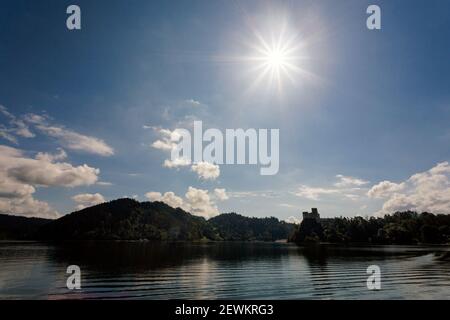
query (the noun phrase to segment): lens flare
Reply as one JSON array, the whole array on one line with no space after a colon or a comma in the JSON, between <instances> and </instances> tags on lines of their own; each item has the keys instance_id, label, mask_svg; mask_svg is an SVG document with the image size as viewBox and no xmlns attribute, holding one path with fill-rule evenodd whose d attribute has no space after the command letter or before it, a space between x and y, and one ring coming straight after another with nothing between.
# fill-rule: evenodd
<instances>
[{"instance_id":1,"label":"lens flare","mask_svg":"<svg viewBox=\"0 0 450 320\"><path fill-rule=\"evenodd\" d=\"M255 32L257 40L255 44L251 45L255 53L250 58L254 66L253 69L257 75L256 84L267 80L270 87L274 87L281 91L283 84L288 79L293 85L296 79L296 75L302 71L301 64L305 58L301 49L303 45L297 35L288 35L284 28L276 37L272 36L270 42L260 34Z\"/></svg>"}]
</instances>

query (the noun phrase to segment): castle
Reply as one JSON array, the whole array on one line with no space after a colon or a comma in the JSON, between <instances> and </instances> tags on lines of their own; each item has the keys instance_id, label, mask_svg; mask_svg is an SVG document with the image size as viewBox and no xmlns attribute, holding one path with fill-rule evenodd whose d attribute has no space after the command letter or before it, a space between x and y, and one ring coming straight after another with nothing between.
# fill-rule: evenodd
<instances>
[{"instance_id":1,"label":"castle","mask_svg":"<svg viewBox=\"0 0 450 320\"><path fill-rule=\"evenodd\" d=\"M312 208L311 211L313 212L303 212L303 220L312 219L316 220L316 222L320 222L320 216L318 212L317 208Z\"/></svg>"}]
</instances>

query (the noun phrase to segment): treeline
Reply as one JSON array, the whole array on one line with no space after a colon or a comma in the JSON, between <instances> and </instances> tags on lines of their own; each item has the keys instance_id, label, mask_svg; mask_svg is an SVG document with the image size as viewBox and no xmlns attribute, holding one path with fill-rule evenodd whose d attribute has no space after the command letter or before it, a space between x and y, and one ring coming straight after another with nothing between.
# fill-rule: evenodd
<instances>
[{"instance_id":1,"label":"treeline","mask_svg":"<svg viewBox=\"0 0 450 320\"><path fill-rule=\"evenodd\" d=\"M30 218L17 216L13 216L0 214L0 240L9 240L7 239L24 240L33 239L40 227L50 222L52 220L37 218Z\"/></svg>"},{"instance_id":2,"label":"treeline","mask_svg":"<svg viewBox=\"0 0 450 320\"><path fill-rule=\"evenodd\" d=\"M159 241L240 240L245 241L249 240L274 241L287 238L294 229L294 225L283 222L275 218L251 218L242 216L235 213L219 215L209 220L193 215L179 208L173 208L162 202L139 202L132 199L120 199L90 207L64 216L56 220L41 220L37 222L26 218L0 215L4 220L8 220L8 225L0 229L0 239L57 240L155 240ZM0 225L4 221L0 219Z\"/></svg>"},{"instance_id":3,"label":"treeline","mask_svg":"<svg viewBox=\"0 0 450 320\"><path fill-rule=\"evenodd\" d=\"M213 228L213 232L218 236L217 240L226 240L230 241L237 240L243 240L247 241L251 240L272 241L282 239L287 239L294 230L296 225L280 221L275 217L263 218L247 217L234 213L228 213L219 215L208 220L208 224Z\"/></svg>"},{"instance_id":4,"label":"treeline","mask_svg":"<svg viewBox=\"0 0 450 320\"><path fill-rule=\"evenodd\" d=\"M393 244L418 244L422 243L433 244L439 244L450 243L450 215L438 214L437 215L426 212L420 214L410 211L398 212L392 215L387 215L383 218L372 217L367 219L361 217L320 219L320 222L308 219L303 221L292 235L289 240L301 244L311 242L350 243Z\"/></svg>"},{"instance_id":5,"label":"treeline","mask_svg":"<svg viewBox=\"0 0 450 320\"><path fill-rule=\"evenodd\" d=\"M162 241L194 241L203 240L226 241L274 241L284 239L301 244L323 242L343 244L350 243L393 244L417 244L422 243L437 244L450 243L450 215L410 212L400 212L380 218L372 217L367 219L361 217L347 218L341 217L316 220L307 218L298 226L273 218L257 218L247 217L234 213L221 214L208 220L191 214L179 208L173 208L162 202L139 202L132 199L119 199L80 210L64 216L56 220L51 220L0 215L0 239L31 240L153 240Z\"/></svg>"}]
</instances>

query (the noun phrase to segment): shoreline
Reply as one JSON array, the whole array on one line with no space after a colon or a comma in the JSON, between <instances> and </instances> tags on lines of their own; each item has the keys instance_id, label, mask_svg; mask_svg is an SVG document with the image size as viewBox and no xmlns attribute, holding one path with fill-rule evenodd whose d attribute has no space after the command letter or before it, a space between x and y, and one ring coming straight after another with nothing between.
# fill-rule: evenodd
<instances>
[{"instance_id":1,"label":"shoreline","mask_svg":"<svg viewBox=\"0 0 450 320\"><path fill-rule=\"evenodd\" d=\"M425 247L450 247L450 243L442 244L430 244L426 243L410 244L381 244L354 242L352 243L335 243L327 242L313 243L299 244L292 242L275 240L277 241L247 240L192 240L194 241L184 240L175 241L173 240L149 240L145 239L139 240L115 239L105 239L99 240L91 239L79 240L81 239L73 240L43 240L35 239L31 240L11 239L1 239L0 244L13 243L33 243L52 244L56 245L63 244L90 243L143 243L166 244L207 244L226 243L267 244L276 244L294 246L301 248L328 247L339 247L343 248L348 247L418 247L416 248Z\"/></svg>"}]
</instances>

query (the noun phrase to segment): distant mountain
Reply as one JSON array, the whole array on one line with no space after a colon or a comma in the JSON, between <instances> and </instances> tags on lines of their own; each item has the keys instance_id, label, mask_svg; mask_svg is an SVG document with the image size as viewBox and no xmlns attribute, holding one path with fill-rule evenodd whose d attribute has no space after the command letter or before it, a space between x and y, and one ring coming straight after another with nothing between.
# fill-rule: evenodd
<instances>
[{"instance_id":1,"label":"distant mountain","mask_svg":"<svg viewBox=\"0 0 450 320\"><path fill-rule=\"evenodd\" d=\"M191 215L179 208L175 209L161 202L140 202L130 199L120 199L97 205L66 215L43 226L37 234L37 239L48 240L137 240L141 239L158 240L201 240L207 232L207 226L204 218Z\"/></svg>"},{"instance_id":2,"label":"distant mountain","mask_svg":"<svg viewBox=\"0 0 450 320\"><path fill-rule=\"evenodd\" d=\"M0 240L14 239L17 240L29 240L34 238L39 228L53 220L38 218L29 218L25 217L0 214Z\"/></svg>"},{"instance_id":3,"label":"distant mountain","mask_svg":"<svg viewBox=\"0 0 450 320\"><path fill-rule=\"evenodd\" d=\"M292 232L294 231L295 225L281 221L274 217L266 218L261 218L247 217L234 213L227 213L219 215L208 220L208 224L212 227L216 235L222 240L249 240L272 241L283 239L287 239Z\"/></svg>"},{"instance_id":4,"label":"distant mountain","mask_svg":"<svg viewBox=\"0 0 450 320\"><path fill-rule=\"evenodd\" d=\"M269 241L283 239L287 239L294 227L290 224L282 222L275 218L249 218L234 213L230 214L223 214L209 220L191 214L179 208L173 208L162 202L140 202L130 199L119 199L80 210L64 216L56 220L51 220L0 215L0 239L72 240L139 240L144 239L151 240L184 241L209 240L260 240Z\"/></svg>"}]
</instances>

